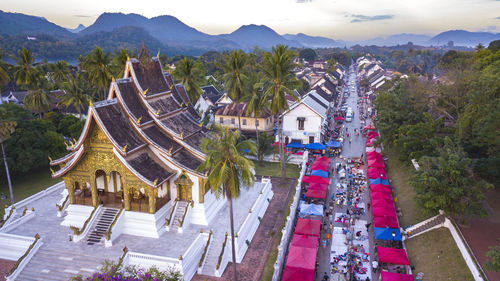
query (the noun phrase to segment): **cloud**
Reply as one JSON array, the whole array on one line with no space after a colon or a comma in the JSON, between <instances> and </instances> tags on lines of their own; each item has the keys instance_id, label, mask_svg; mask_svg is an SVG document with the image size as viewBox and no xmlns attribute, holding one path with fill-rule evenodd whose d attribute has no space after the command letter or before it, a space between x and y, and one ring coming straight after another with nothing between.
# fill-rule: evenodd
<instances>
[{"instance_id":1,"label":"cloud","mask_svg":"<svg viewBox=\"0 0 500 281\"><path fill-rule=\"evenodd\" d=\"M93 16L88 15L82 15L76 14L78 15L73 15L74 17L85 18L89 18Z\"/></svg>"},{"instance_id":2,"label":"cloud","mask_svg":"<svg viewBox=\"0 0 500 281\"><path fill-rule=\"evenodd\" d=\"M312 2L312 0L296 0L296 3L305 3ZM499 1L500 1L500 0L497 0Z\"/></svg>"},{"instance_id":3,"label":"cloud","mask_svg":"<svg viewBox=\"0 0 500 281\"><path fill-rule=\"evenodd\" d=\"M500 15L499 17L495 17L494 19L500 20Z\"/></svg>"},{"instance_id":4,"label":"cloud","mask_svg":"<svg viewBox=\"0 0 500 281\"><path fill-rule=\"evenodd\" d=\"M363 22L370 21L375 21L382 20L391 19L395 16L394 15L390 15L388 14L371 16L361 15L356 15L355 14L351 15L352 18L351 23Z\"/></svg>"}]
</instances>

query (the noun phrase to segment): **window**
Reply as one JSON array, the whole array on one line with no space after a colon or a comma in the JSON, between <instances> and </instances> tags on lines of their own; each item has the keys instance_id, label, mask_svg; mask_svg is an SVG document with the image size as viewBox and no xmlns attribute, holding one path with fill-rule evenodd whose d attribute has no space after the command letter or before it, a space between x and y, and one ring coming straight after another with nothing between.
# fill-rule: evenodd
<instances>
[{"instance_id":1,"label":"window","mask_svg":"<svg viewBox=\"0 0 500 281\"><path fill-rule=\"evenodd\" d=\"M231 124L234 125L235 123L235 118L232 118L231 120Z\"/></svg>"},{"instance_id":2,"label":"window","mask_svg":"<svg viewBox=\"0 0 500 281\"><path fill-rule=\"evenodd\" d=\"M300 119L300 118L296 121L298 121L298 130L304 130L304 126L305 120L304 118Z\"/></svg>"},{"instance_id":3,"label":"window","mask_svg":"<svg viewBox=\"0 0 500 281\"><path fill-rule=\"evenodd\" d=\"M313 136L309 136L309 143L314 143L315 137Z\"/></svg>"},{"instance_id":4,"label":"window","mask_svg":"<svg viewBox=\"0 0 500 281\"><path fill-rule=\"evenodd\" d=\"M224 120L224 118L222 117L220 117L220 124L223 124Z\"/></svg>"},{"instance_id":5,"label":"window","mask_svg":"<svg viewBox=\"0 0 500 281\"><path fill-rule=\"evenodd\" d=\"M245 125L247 125L247 120L245 119L244 118L242 124Z\"/></svg>"},{"instance_id":6,"label":"window","mask_svg":"<svg viewBox=\"0 0 500 281\"><path fill-rule=\"evenodd\" d=\"M259 121L257 118L255 121L256 126L258 127L259 125Z\"/></svg>"}]
</instances>

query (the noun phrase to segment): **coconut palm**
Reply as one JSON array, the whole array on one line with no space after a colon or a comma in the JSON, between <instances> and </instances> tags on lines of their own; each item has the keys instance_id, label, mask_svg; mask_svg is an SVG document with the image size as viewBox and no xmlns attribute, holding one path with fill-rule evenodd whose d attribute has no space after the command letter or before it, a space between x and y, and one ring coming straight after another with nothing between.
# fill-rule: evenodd
<instances>
[{"instance_id":1,"label":"coconut palm","mask_svg":"<svg viewBox=\"0 0 500 281\"><path fill-rule=\"evenodd\" d=\"M174 78L179 81L183 84L190 99L194 103L197 101L202 92L201 87L204 82L205 71L201 62L200 62L187 57L179 61L173 73Z\"/></svg>"},{"instance_id":2,"label":"coconut palm","mask_svg":"<svg viewBox=\"0 0 500 281\"><path fill-rule=\"evenodd\" d=\"M282 113L289 108L287 100L287 95L294 97L293 90L297 85L298 81L292 72L294 67L293 58L298 54L283 45L278 45L272 48L272 53L265 52L261 66L261 70L263 77L265 95L271 99L270 108L271 112L279 116L279 128L278 128L281 165L281 172L282 178L286 177L284 150L282 146L283 140L283 132L281 114Z\"/></svg>"},{"instance_id":3,"label":"coconut palm","mask_svg":"<svg viewBox=\"0 0 500 281\"><path fill-rule=\"evenodd\" d=\"M49 69L51 77L55 82L60 83L66 80L70 73L70 68L69 64L66 61L60 60L55 63L56 64L51 64L49 65Z\"/></svg>"},{"instance_id":4,"label":"coconut palm","mask_svg":"<svg viewBox=\"0 0 500 281\"><path fill-rule=\"evenodd\" d=\"M44 75L38 74L32 87L35 89L29 90L23 101L25 107L30 110L38 113L40 118L42 118L43 113L50 109L51 101L51 97L49 89L49 84Z\"/></svg>"},{"instance_id":5,"label":"coconut palm","mask_svg":"<svg viewBox=\"0 0 500 281\"><path fill-rule=\"evenodd\" d=\"M112 60L113 60L113 69L114 67L113 73L114 73L116 77L122 77L124 76L125 66L128 58L134 56L132 52L125 48L123 48L116 52L116 53Z\"/></svg>"},{"instance_id":6,"label":"coconut palm","mask_svg":"<svg viewBox=\"0 0 500 281\"><path fill-rule=\"evenodd\" d=\"M267 110L268 101L268 97L264 93L262 90L262 85L260 81L260 74L254 72L249 75L248 84L248 92L251 92L249 99L247 110L248 113L253 115L254 118L261 116L263 112ZM259 145L259 132L257 122L255 122L256 136L256 141ZM257 144L257 155L259 155L259 147Z\"/></svg>"},{"instance_id":7,"label":"coconut palm","mask_svg":"<svg viewBox=\"0 0 500 281\"><path fill-rule=\"evenodd\" d=\"M14 71L14 76L17 85L24 85L29 87L33 85L37 79L38 71L33 65L35 58L29 49L24 48L18 52L18 57L14 56L12 57L16 61L16 65L14 67L15 73Z\"/></svg>"},{"instance_id":8,"label":"coconut palm","mask_svg":"<svg viewBox=\"0 0 500 281\"><path fill-rule=\"evenodd\" d=\"M6 69L7 69L7 64L2 60L3 56L3 53L0 49L0 86L3 85L7 84L10 80L9 74L8 73Z\"/></svg>"},{"instance_id":9,"label":"coconut palm","mask_svg":"<svg viewBox=\"0 0 500 281\"><path fill-rule=\"evenodd\" d=\"M64 84L63 88L65 91L65 95L61 99L58 104L58 106L67 107L73 106L80 115L80 121L82 117L81 111L90 104L91 100L91 96L86 93L92 92L92 91L85 82L81 74L79 74Z\"/></svg>"},{"instance_id":10,"label":"coconut palm","mask_svg":"<svg viewBox=\"0 0 500 281\"><path fill-rule=\"evenodd\" d=\"M223 79L225 85L227 89L227 92L230 98L236 103L242 102L245 97L245 90L247 77L245 73L248 67L248 56L241 50L232 50L229 55L225 53L223 63L221 66L224 72ZM241 113L238 113L238 122L239 128L241 131L241 122L240 117Z\"/></svg>"},{"instance_id":11,"label":"coconut palm","mask_svg":"<svg viewBox=\"0 0 500 281\"><path fill-rule=\"evenodd\" d=\"M96 47L85 59L82 65L88 76L93 85L97 87L103 95L98 95L98 99L102 100L106 99L107 93L107 89L111 79L111 57L109 53L105 53L100 47Z\"/></svg>"},{"instance_id":12,"label":"coconut palm","mask_svg":"<svg viewBox=\"0 0 500 281\"><path fill-rule=\"evenodd\" d=\"M11 202L12 206L14 204L14 200L11 180L7 162L6 155L4 147L4 141L6 141L11 135L14 131L17 124L15 121L8 121L3 118L1 118L0 125L0 143L2 151L3 159L6 172L10 195Z\"/></svg>"},{"instance_id":13,"label":"coconut palm","mask_svg":"<svg viewBox=\"0 0 500 281\"><path fill-rule=\"evenodd\" d=\"M206 155L205 161L198 167L198 171L210 171L207 182L210 186L215 195L219 198L221 195L228 200L229 204L233 268L234 276L233 280L237 280L235 246L233 210L233 199L239 198L240 192L240 186L248 187L253 185L254 179L253 170L253 163L242 155L243 150L247 150L251 153L255 153L255 144L249 140L241 141L241 134L239 130L232 131L228 128L215 123L212 127L212 131L211 138L206 138L202 140L201 146L202 150Z\"/></svg>"}]
</instances>

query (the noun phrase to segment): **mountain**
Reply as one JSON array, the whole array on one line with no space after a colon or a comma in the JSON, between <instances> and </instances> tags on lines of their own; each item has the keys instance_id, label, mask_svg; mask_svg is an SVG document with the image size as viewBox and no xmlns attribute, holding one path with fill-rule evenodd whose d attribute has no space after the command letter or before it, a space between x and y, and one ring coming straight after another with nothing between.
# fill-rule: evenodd
<instances>
[{"instance_id":1,"label":"mountain","mask_svg":"<svg viewBox=\"0 0 500 281\"><path fill-rule=\"evenodd\" d=\"M288 40L281 36L272 29L264 25L259 25L251 24L249 25L244 25L239 28L230 34L220 35L217 37L231 41L236 42L244 49L251 49L256 46L265 49L270 49L274 46L278 44L284 44L286 45L300 47L302 44Z\"/></svg>"},{"instance_id":2,"label":"mountain","mask_svg":"<svg viewBox=\"0 0 500 281\"><path fill-rule=\"evenodd\" d=\"M85 29L86 28L83 24L79 24L76 28L72 29L71 28L67 28L65 29L73 33L77 33Z\"/></svg>"},{"instance_id":3,"label":"mountain","mask_svg":"<svg viewBox=\"0 0 500 281\"><path fill-rule=\"evenodd\" d=\"M388 46L405 45L411 42L416 45L421 45L426 46L431 44L427 41L432 37L425 35L406 33L397 34L391 35L387 37L378 37L367 40L351 42L347 45L357 44L367 46L375 45L380 46Z\"/></svg>"},{"instance_id":4,"label":"mountain","mask_svg":"<svg viewBox=\"0 0 500 281\"><path fill-rule=\"evenodd\" d=\"M486 46L492 41L500 39L500 33L478 32L471 32L463 30L450 30L439 34L430 39L429 42L434 45L446 45L449 41L453 41L454 45L474 47L480 43Z\"/></svg>"},{"instance_id":5,"label":"mountain","mask_svg":"<svg viewBox=\"0 0 500 281\"><path fill-rule=\"evenodd\" d=\"M299 33L294 35L292 34L285 34L281 36L288 40L297 42L305 47L314 48L318 48L339 47L343 47L344 45L340 42L329 38L318 36L310 36L303 33Z\"/></svg>"},{"instance_id":6,"label":"mountain","mask_svg":"<svg viewBox=\"0 0 500 281\"><path fill-rule=\"evenodd\" d=\"M17 34L25 35L36 36L34 35L45 34L52 35L58 37L71 37L74 35L64 28L57 25L48 21L42 17L32 16L19 13L14 13L4 12L0 10L0 34L7 35L19 35Z\"/></svg>"}]
</instances>

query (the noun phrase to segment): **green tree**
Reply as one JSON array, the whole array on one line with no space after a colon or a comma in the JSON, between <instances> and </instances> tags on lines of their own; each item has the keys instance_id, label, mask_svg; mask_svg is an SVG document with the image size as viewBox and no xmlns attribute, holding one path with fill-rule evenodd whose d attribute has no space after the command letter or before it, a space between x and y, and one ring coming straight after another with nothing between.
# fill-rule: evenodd
<instances>
[{"instance_id":1,"label":"green tree","mask_svg":"<svg viewBox=\"0 0 500 281\"><path fill-rule=\"evenodd\" d=\"M14 76L17 85L23 86L27 86L29 87L33 85L37 79L38 73L37 69L33 65L35 58L31 51L25 48L24 48L18 52L18 57L14 56L12 58L16 61L16 65L14 67Z\"/></svg>"},{"instance_id":2,"label":"green tree","mask_svg":"<svg viewBox=\"0 0 500 281\"><path fill-rule=\"evenodd\" d=\"M131 50L125 48L121 48L119 51L118 50L112 60L113 67L113 71L114 76L120 78L124 76L125 66L127 61L129 57L134 57L134 53L130 51Z\"/></svg>"},{"instance_id":3,"label":"green tree","mask_svg":"<svg viewBox=\"0 0 500 281\"><path fill-rule=\"evenodd\" d=\"M71 79L65 83L63 87L65 91L65 95L61 99L58 104L58 106L66 107L67 108L72 106L76 109L80 116L80 121L82 118L82 110L89 105L92 100L90 96L86 92L88 89L84 80L81 75L77 75L77 76Z\"/></svg>"},{"instance_id":4,"label":"green tree","mask_svg":"<svg viewBox=\"0 0 500 281\"><path fill-rule=\"evenodd\" d=\"M202 139L201 148L206 155L205 161L198 167L198 171L210 171L207 182L216 196L226 198L229 203L230 220L231 230L232 251L234 280L237 280L235 243L233 210L233 199L239 198L240 192L242 186L248 187L252 186L254 181L253 169L253 163L242 155L243 151L248 149L252 155L255 153L255 144L249 140L241 141L241 134L239 130L231 131L227 126L223 127L216 123L212 126L212 130L211 138Z\"/></svg>"},{"instance_id":5,"label":"green tree","mask_svg":"<svg viewBox=\"0 0 500 281\"><path fill-rule=\"evenodd\" d=\"M229 96L235 103L241 103L245 98L246 83L248 78L246 74L248 66L248 56L241 50L232 50L229 54L225 54L223 63L222 68L224 73L223 78L226 89ZM238 126L241 131L241 112L238 112Z\"/></svg>"},{"instance_id":6,"label":"green tree","mask_svg":"<svg viewBox=\"0 0 500 281\"><path fill-rule=\"evenodd\" d=\"M490 247L486 255L489 259L484 266L484 267L487 271L491 271L500 272L500 245L495 245L497 246Z\"/></svg>"},{"instance_id":7,"label":"green tree","mask_svg":"<svg viewBox=\"0 0 500 281\"><path fill-rule=\"evenodd\" d=\"M3 158L3 162L5 167L8 184L10 195L11 205L15 204L14 203L14 199L12 185L8 166L6 154L4 146L4 142L8 139L9 139L11 135L15 130L16 125L17 127L17 122L15 121L8 121L5 115L5 111L0 111L0 143L2 151Z\"/></svg>"},{"instance_id":8,"label":"green tree","mask_svg":"<svg viewBox=\"0 0 500 281\"><path fill-rule=\"evenodd\" d=\"M489 43L488 49L494 54L499 50L500 50L500 40L494 40Z\"/></svg>"},{"instance_id":9,"label":"green tree","mask_svg":"<svg viewBox=\"0 0 500 281\"><path fill-rule=\"evenodd\" d=\"M261 79L259 73L252 72L249 77L247 86L248 88L247 92L251 93L248 104L247 111L250 114L255 118L260 116L269 109L267 107L269 99L264 93L262 89L262 84L260 80ZM256 141L258 145L259 142L259 130L256 122L255 121L256 137ZM259 155L259 147L257 146L257 155Z\"/></svg>"},{"instance_id":10,"label":"green tree","mask_svg":"<svg viewBox=\"0 0 500 281\"><path fill-rule=\"evenodd\" d=\"M466 155L461 147L456 145L448 136L444 140L444 146L440 149L437 157L432 157L426 156L421 159L420 163L420 168L410 180L410 184L415 188L417 194L415 200L422 207L425 212L434 213L443 210L451 215L463 216L467 215L482 214L482 202L485 198L484 193L484 189L492 187L484 181L477 179L471 171L471 161Z\"/></svg>"},{"instance_id":11,"label":"green tree","mask_svg":"<svg viewBox=\"0 0 500 281\"><path fill-rule=\"evenodd\" d=\"M70 74L69 64L65 61L59 60L54 64L50 64L49 67L50 74L52 79L57 83L61 83L66 80Z\"/></svg>"},{"instance_id":12,"label":"green tree","mask_svg":"<svg viewBox=\"0 0 500 281\"><path fill-rule=\"evenodd\" d=\"M44 76L40 75L36 81L36 89L30 90L23 100L23 103L27 109L31 110L38 113L40 118L42 118L44 113L50 109L52 99L48 87L48 82Z\"/></svg>"},{"instance_id":13,"label":"green tree","mask_svg":"<svg viewBox=\"0 0 500 281\"><path fill-rule=\"evenodd\" d=\"M261 66L261 70L263 78L265 95L271 99L270 110L275 115L280 116L285 110L289 109L288 103L286 98L288 94L293 97L293 89L297 86L298 81L292 71L294 67L293 59L297 54L283 45L278 45L272 48L272 53L265 52ZM278 135L279 133L281 173L282 178L286 178L286 172L284 160L284 150L281 144L283 144L283 137L282 122L279 122Z\"/></svg>"},{"instance_id":14,"label":"green tree","mask_svg":"<svg viewBox=\"0 0 500 281\"><path fill-rule=\"evenodd\" d=\"M173 75L176 80L181 82L184 86L191 101L195 104L202 92L200 87L204 84L205 71L203 68L202 63L186 57L177 64L175 69Z\"/></svg>"},{"instance_id":15,"label":"green tree","mask_svg":"<svg viewBox=\"0 0 500 281\"><path fill-rule=\"evenodd\" d=\"M313 49L309 48L304 48L306 49L301 49L299 52L299 57L307 61L312 61L316 59L317 58L317 54L316 53Z\"/></svg>"},{"instance_id":16,"label":"green tree","mask_svg":"<svg viewBox=\"0 0 500 281\"><path fill-rule=\"evenodd\" d=\"M79 138L82 131L85 123L83 120L79 120L79 119L72 115L67 114L60 120L56 131L64 136L72 138L77 139Z\"/></svg>"},{"instance_id":17,"label":"green tree","mask_svg":"<svg viewBox=\"0 0 500 281\"><path fill-rule=\"evenodd\" d=\"M7 71L7 65L3 60L3 53L0 49L0 86L2 86L6 84L10 81L10 77Z\"/></svg>"},{"instance_id":18,"label":"green tree","mask_svg":"<svg viewBox=\"0 0 500 281\"><path fill-rule=\"evenodd\" d=\"M271 134L266 133L268 132L263 132L257 142L257 158L259 162L262 162L265 156L276 152L276 146L273 145L274 140L274 136Z\"/></svg>"},{"instance_id":19,"label":"green tree","mask_svg":"<svg viewBox=\"0 0 500 281\"><path fill-rule=\"evenodd\" d=\"M96 47L84 60L83 64L83 68L87 74L90 81L95 87L99 89L102 94L96 96L95 99L98 100L105 100L107 97L107 91L112 75L111 56L109 53L105 53L100 47Z\"/></svg>"},{"instance_id":20,"label":"green tree","mask_svg":"<svg viewBox=\"0 0 500 281\"><path fill-rule=\"evenodd\" d=\"M331 73L335 72L336 70L337 63L335 59L333 57L328 60L327 61L327 71Z\"/></svg>"}]
</instances>

